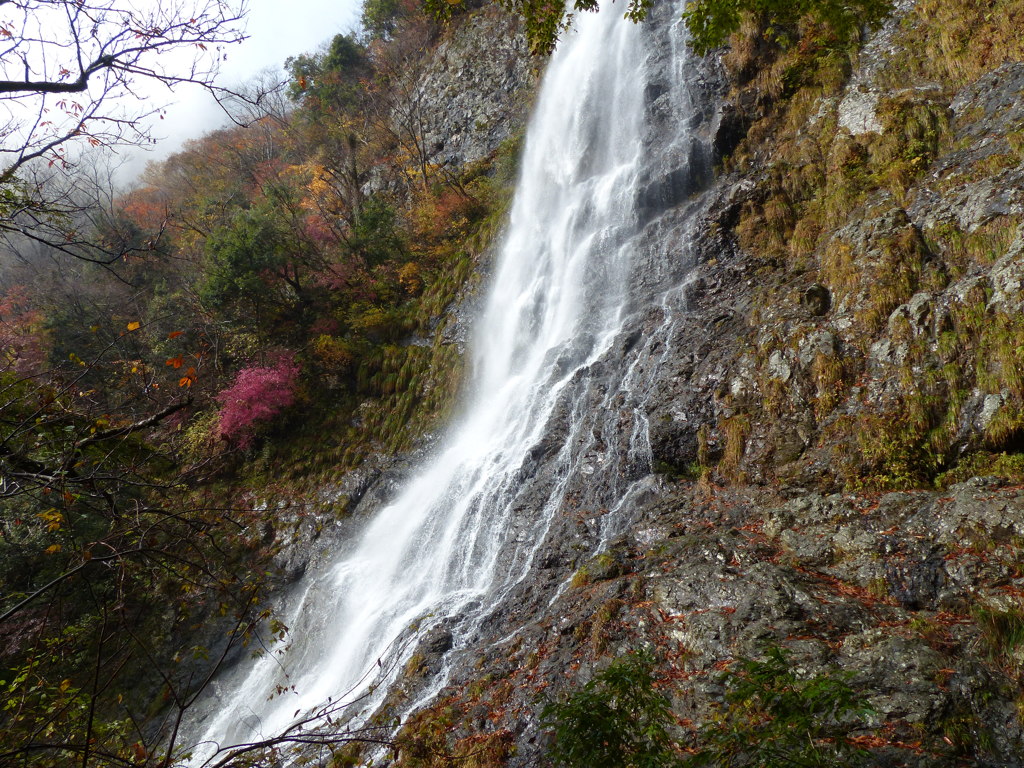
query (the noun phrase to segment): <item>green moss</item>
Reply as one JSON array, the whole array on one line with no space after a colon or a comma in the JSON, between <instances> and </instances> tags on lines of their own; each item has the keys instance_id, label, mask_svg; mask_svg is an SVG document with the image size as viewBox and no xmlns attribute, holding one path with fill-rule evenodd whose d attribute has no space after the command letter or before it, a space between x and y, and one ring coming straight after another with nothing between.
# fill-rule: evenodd
<instances>
[{"instance_id":1,"label":"green moss","mask_svg":"<svg viewBox=\"0 0 1024 768\"><path fill-rule=\"evenodd\" d=\"M840 401L846 389L847 379L843 360L839 355L819 353L815 356L812 365L812 375L816 388L814 404L815 416L820 419L833 411Z\"/></svg>"},{"instance_id":2,"label":"green moss","mask_svg":"<svg viewBox=\"0 0 1024 768\"><path fill-rule=\"evenodd\" d=\"M1010 132L1006 138L1011 149L1017 156L1019 160L1024 160L1024 129Z\"/></svg>"},{"instance_id":3,"label":"green moss","mask_svg":"<svg viewBox=\"0 0 1024 768\"><path fill-rule=\"evenodd\" d=\"M415 677L419 676L424 672L426 659L423 654L417 653L411 656L405 665L404 674L407 677Z\"/></svg>"},{"instance_id":4,"label":"green moss","mask_svg":"<svg viewBox=\"0 0 1024 768\"><path fill-rule=\"evenodd\" d=\"M886 98L881 101L876 114L883 126L882 132L876 135L868 146L869 164L874 181L878 186L889 189L902 205L907 205L906 194L909 186L925 172L949 135L951 112L942 101L919 100L912 94Z\"/></svg>"},{"instance_id":5,"label":"green moss","mask_svg":"<svg viewBox=\"0 0 1024 768\"><path fill-rule=\"evenodd\" d=\"M591 578L587 567L583 566L575 572L570 582L570 587L577 589L589 585L591 582Z\"/></svg>"},{"instance_id":6,"label":"green moss","mask_svg":"<svg viewBox=\"0 0 1024 768\"><path fill-rule=\"evenodd\" d=\"M930 252L941 254L951 270L951 277L959 277L968 272L971 266L976 264L989 265L1005 254L1018 234L1021 217L1014 215L999 217L982 225L970 232L963 231L952 221L943 222L929 228L924 234Z\"/></svg>"},{"instance_id":7,"label":"green moss","mask_svg":"<svg viewBox=\"0 0 1024 768\"><path fill-rule=\"evenodd\" d=\"M994 745L991 733L984 723L973 710L969 702L957 701L951 711L939 719L937 724L946 744L951 747L955 755L968 756L990 753Z\"/></svg>"}]
</instances>

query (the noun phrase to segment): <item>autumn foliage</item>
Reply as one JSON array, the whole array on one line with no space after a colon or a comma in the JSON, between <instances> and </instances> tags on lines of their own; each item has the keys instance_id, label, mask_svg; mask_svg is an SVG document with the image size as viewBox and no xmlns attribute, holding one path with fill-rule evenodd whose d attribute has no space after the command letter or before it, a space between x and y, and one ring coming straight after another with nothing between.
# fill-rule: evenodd
<instances>
[{"instance_id":1,"label":"autumn foliage","mask_svg":"<svg viewBox=\"0 0 1024 768\"><path fill-rule=\"evenodd\" d=\"M256 429L271 420L283 410L294 403L299 371L292 355L284 353L274 365L247 367L237 372L233 384L215 397L221 406L218 428L221 437L244 448L251 444Z\"/></svg>"}]
</instances>

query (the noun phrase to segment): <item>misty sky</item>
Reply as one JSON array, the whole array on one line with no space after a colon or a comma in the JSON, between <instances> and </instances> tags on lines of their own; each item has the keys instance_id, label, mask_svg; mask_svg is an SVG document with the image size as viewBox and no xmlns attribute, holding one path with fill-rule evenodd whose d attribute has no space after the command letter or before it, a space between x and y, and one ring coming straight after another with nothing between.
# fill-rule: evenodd
<instances>
[{"instance_id":1,"label":"misty sky","mask_svg":"<svg viewBox=\"0 0 1024 768\"><path fill-rule=\"evenodd\" d=\"M228 87L245 81L267 67L281 68L287 57L311 52L340 32L350 31L357 26L362 0L249 0L246 26L249 39L239 45L228 48L219 83ZM226 123L226 118L211 96L200 88L180 88L172 93L164 89L152 93L153 105L169 103L165 118L154 123L153 135L160 141L146 151L123 151L128 162L119 175L123 179L130 178L142 170L149 161L162 159L179 148L186 139L193 138Z\"/></svg>"}]
</instances>

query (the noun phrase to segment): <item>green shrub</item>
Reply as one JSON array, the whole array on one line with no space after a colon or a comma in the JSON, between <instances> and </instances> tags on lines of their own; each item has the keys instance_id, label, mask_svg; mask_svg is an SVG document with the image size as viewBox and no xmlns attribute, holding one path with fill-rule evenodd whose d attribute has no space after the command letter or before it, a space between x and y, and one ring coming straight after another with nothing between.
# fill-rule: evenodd
<instances>
[{"instance_id":1,"label":"green shrub","mask_svg":"<svg viewBox=\"0 0 1024 768\"><path fill-rule=\"evenodd\" d=\"M848 674L833 672L802 678L794 670L787 653L779 647L768 647L764 660L741 659L721 677L726 688L725 703L717 718L702 729L700 735L702 749L690 757L685 765L698 766L776 768L800 766L854 766L865 762L868 753L855 747L849 736L858 721L873 712L864 695L850 686Z\"/></svg>"},{"instance_id":2,"label":"green shrub","mask_svg":"<svg viewBox=\"0 0 1024 768\"><path fill-rule=\"evenodd\" d=\"M622 768L658 768L679 764L666 729L671 717L668 698L654 687L654 658L648 651L633 652L615 661L578 691L559 701L550 703L542 711L542 724L554 730L555 742L549 754L556 764L568 768L595 768L599 766Z\"/></svg>"}]
</instances>

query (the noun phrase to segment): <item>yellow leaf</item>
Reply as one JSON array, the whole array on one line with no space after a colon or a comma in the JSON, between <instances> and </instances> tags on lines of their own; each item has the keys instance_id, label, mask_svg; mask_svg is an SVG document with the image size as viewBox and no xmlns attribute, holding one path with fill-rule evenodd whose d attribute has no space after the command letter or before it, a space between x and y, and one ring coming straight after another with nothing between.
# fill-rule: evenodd
<instances>
[{"instance_id":1,"label":"yellow leaf","mask_svg":"<svg viewBox=\"0 0 1024 768\"><path fill-rule=\"evenodd\" d=\"M55 508L51 508L44 512L38 513L38 517L45 523L48 531L56 531L60 529L64 520L63 515ZM44 493L48 492L51 489L44 489ZM58 549L53 551L59 551L59 544Z\"/></svg>"},{"instance_id":2,"label":"yellow leaf","mask_svg":"<svg viewBox=\"0 0 1024 768\"><path fill-rule=\"evenodd\" d=\"M60 552L62 549L62 545L58 544L55 544L50 546L45 550L46 554L52 554Z\"/></svg>"},{"instance_id":3,"label":"yellow leaf","mask_svg":"<svg viewBox=\"0 0 1024 768\"><path fill-rule=\"evenodd\" d=\"M127 324L127 331L135 331L141 327L141 323L138 321L134 321Z\"/></svg>"}]
</instances>

